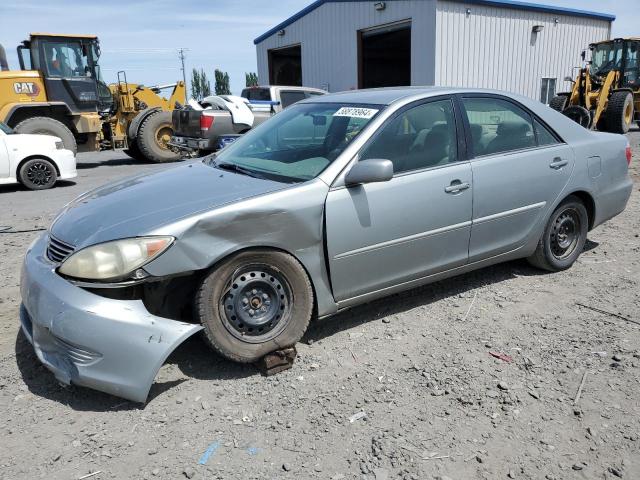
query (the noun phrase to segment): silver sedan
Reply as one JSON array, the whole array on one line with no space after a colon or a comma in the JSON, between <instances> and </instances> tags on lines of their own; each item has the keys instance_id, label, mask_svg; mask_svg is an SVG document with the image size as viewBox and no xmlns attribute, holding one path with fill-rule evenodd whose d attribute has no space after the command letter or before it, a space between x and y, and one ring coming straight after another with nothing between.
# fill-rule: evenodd
<instances>
[{"instance_id":1,"label":"silver sedan","mask_svg":"<svg viewBox=\"0 0 640 480\"><path fill-rule=\"evenodd\" d=\"M84 194L65 207L47 232L29 248L23 265L21 323L39 358L63 382L85 386L144 403L156 373L169 354L187 338L200 330L213 349L225 357L246 363L299 341L312 318L321 318L379 297L500 262L523 257L548 272L569 268L584 248L587 232L624 210L633 185L627 173L631 152L625 136L588 131L537 101L497 91L437 88L399 88L331 94L301 102L272 118L217 155L154 174L130 178Z\"/></svg>"}]
</instances>

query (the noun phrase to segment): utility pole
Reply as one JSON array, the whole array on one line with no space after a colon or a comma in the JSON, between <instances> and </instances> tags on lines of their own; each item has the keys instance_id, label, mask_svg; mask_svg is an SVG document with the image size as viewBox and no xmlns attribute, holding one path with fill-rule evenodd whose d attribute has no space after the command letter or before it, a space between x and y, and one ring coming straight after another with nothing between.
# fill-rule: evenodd
<instances>
[{"instance_id":1,"label":"utility pole","mask_svg":"<svg viewBox=\"0 0 640 480\"><path fill-rule=\"evenodd\" d=\"M181 48L178 51L181 62L182 67L181 68L183 76L183 80L185 88L185 106L187 103L187 95L188 97L187 89L186 74L184 62L185 60L185 52L189 49Z\"/></svg>"}]
</instances>

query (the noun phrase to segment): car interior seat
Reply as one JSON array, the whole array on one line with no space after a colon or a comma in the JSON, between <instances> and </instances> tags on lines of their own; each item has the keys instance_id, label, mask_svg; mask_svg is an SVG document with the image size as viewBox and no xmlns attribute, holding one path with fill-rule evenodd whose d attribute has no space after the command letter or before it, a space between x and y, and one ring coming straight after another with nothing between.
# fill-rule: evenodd
<instances>
[{"instance_id":1,"label":"car interior seat","mask_svg":"<svg viewBox=\"0 0 640 480\"><path fill-rule=\"evenodd\" d=\"M514 150L528 147L533 145L534 141L533 133L529 124L523 121L503 121L498 126L496 133L496 137L488 143L484 153L488 154Z\"/></svg>"},{"instance_id":2,"label":"car interior seat","mask_svg":"<svg viewBox=\"0 0 640 480\"><path fill-rule=\"evenodd\" d=\"M451 138L446 124L442 124L443 128L439 128L435 125L425 136L421 146L414 146L401 164L404 171L435 166L445 164L449 162L449 157Z\"/></svg>"},{"instance_id":3,"label":"car interior seat","mask_svg":"<svg viewBox=\"0 0 640 480\"><path fill-rule=\"evenodd\" d=\"M482 124L472 123L471 122L470 127L474 150L474 155L482 155L486 146L483 143L483 136L484 130Z\"/></svg>"}]
</instances>

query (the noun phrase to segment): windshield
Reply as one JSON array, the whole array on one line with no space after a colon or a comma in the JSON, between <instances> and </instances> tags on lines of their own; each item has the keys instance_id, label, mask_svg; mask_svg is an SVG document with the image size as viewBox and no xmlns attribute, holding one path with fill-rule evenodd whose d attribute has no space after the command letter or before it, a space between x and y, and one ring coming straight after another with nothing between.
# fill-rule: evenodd
<instances>
[{"instance_id":1,"label":"windshield","mask_svg":"<svg viewBox=\"0 0 640 480\"><path fill-rule=\"evenodd\" d=\"M100 66L99 67L98 61L101 54L101 50L97 40L90 45L94 69L97 86L99 102L99 110L103 111L110 110L113 106L113 97L109 88L103 79Z\"/></svg>"},{"instance_id":2,"label":"windshield","mask_svg":"<svg viewBox=\"0 0 640 480\"><path fill-rule=\"evenodd\" d=\"M1 122L0 123L0 131L1 131L6 134L13 134L14 132L9 126Z\"/></svg>"},{"instance_id":3,"label":"windshield","mask_svg":"<svg viewBox=\"0 0 640 480\"><path fill-rule=\"evenodd\" d=\"M622 42L611 42L609 43L597 44L593 51L590 71L592 75L598 76L602 76L614 69L620 69L622 64L623 50L623 46Z\"/></svg>"},{"instance_id":4,"label":"windshield","mask_svg":"<svg viewBox=\"0 0 640 480\"><path fill-rule=\"evenodd\" d=\"M227 147L216 156L204 160L209 164L217 168L233 170L245 174L279 181L292 182L306 181L317 176L341 154L347 146L384 107L379 105L363 105L324 103L304 103L293 106L272 118Z\"/></svg>"}]
</instances>

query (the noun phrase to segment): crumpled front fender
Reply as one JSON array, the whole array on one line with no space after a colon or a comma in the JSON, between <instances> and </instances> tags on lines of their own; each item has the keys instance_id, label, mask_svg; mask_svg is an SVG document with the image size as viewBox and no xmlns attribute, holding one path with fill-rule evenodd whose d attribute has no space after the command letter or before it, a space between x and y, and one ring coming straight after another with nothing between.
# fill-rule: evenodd
<instances>
[{"instance_id":1,"label":"crumpled front fender","mask_svg":"<svg viewBox=\"0 0 640 480\"><path fill-rule=\"evenodd\" d=\"M127 301L104 298L73 285L57 274L52 263L45 256L46 236L42 236L27 253L22 272L21 290L23 303L21 310L22 329L33 345L38 358L63 383L85 386L137 402L144 402L159 369L170 354L187 338L201 330L202 326L159 317L149 313L141 301Z\"/></svg>"}]
</instances>

